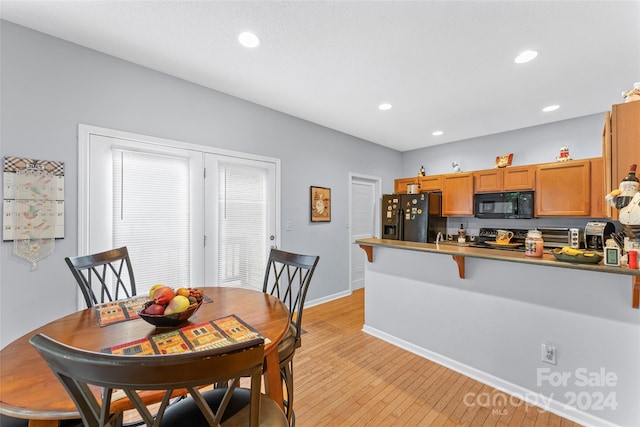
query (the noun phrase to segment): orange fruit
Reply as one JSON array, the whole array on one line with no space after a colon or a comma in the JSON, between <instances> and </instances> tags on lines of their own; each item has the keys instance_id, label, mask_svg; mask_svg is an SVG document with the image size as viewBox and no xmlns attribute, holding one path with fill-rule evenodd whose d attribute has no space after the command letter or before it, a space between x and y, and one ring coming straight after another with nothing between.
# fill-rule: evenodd
<instances>
[{"instance_id":1,"label":"orange fruit","mask_svg":"<svg viewBox=\"0 0 640 427\"><path fill-rule=\"evenodd\" d=\"M189 289L182 287L180 288L178 288L175 293L177 295L188 297L190 296L190 292Z\"/></svg>"}]
</instances>

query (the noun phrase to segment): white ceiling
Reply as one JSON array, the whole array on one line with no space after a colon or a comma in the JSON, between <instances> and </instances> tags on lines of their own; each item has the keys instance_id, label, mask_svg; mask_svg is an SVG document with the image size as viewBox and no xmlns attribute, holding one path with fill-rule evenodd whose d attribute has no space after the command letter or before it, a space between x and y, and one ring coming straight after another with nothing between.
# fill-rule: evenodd
<instances>
[{"instance_id":1,"label":"white ceiling","mask_svg":"<svg viewBox=\"0 0 640 427\"><path fill-rule=\"evenodd\" d=\"M1 1L0 18L238 97L351 135L403 151L607 111L612 104L622 102L621 91L631 89L640 76L640 1L232 1ZM252 50L239 46L236 35L247 29L261 37L262 45ZM513 58L526 48L540 51L538 58L527 64L515 64ZM560 110L542 114L542 107L559 103ZM376 107L384 101L393 104L391 111L381 112ZM444 130L442 137L431 136L434 130Z\"/></svg>"}]
</instances>

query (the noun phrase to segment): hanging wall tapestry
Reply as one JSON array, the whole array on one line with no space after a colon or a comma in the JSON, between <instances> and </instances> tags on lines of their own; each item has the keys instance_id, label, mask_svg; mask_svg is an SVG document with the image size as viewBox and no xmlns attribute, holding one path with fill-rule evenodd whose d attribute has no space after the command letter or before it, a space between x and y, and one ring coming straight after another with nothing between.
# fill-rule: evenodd
<instances>
[{"instance_id":1,"label":"hanging wall tapestry","mask_svg":"<svg viewBox=\"0 0 640 427\"><path fill-rule=\"evenodd\" d=\"M32 262L32 270L36 270L38 261L48 256L54 251L55 239L64 237L64 162L48 161L14 157L4 157L3 241L14 241L14 254L22 258Z\"/></svg>"}]
</instances>

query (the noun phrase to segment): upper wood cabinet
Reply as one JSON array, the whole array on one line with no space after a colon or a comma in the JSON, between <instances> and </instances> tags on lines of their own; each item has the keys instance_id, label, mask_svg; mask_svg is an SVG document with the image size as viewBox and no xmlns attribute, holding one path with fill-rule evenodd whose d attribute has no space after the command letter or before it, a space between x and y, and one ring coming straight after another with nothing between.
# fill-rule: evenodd
<instances>
[{"instance_id":1,"label":"upper wood cabinet","mask_svg":"<svg viewBox=\"0 0 640 427\"><path fill-rule=\"evenodd\" d=\"M402 178L396 179L394 181L394 193L399 194L406 194L407 192L407 185L410 184L419 184L419 177L415 176L417 177Z\"/></svg>"},{"instance_id":2,"label":"upper wood cabinet","mask_svg":"<svg viewBox=\"0 0 640 427\"><path fill-rule=\"evenodd\" d=\"M504 177L503 182L504 191L529 191L535 189L535 171L536 169L534 165L528 165L526 166L508 167L503 170Z\"/></svg>"},{"instance_id":3,"label":"upper wood cabinet","mask_svg":"<svg viewBox=\"0 0 640 427\"><path fill-rule=\"evenodd\" d=\"M503 168L482 170L474 172L474 189L475 193L514 191L518 191L533 190L535 186L535 166L531 165L525 166L509 167Z\"/></svg>"},{"instance_id":4,"label":"upper wood cabinet","mask_svg":"<svg viewBox=\"0 0 640 427\"><path fill-rule=\"evenodd\" d=\"M474 194L474 180L473 173L455 173L442 175L442 216L472 216L474 212L473 198Z\"/></svg>"},{"instance_id":5,"label":"upper wood cabinet","mask_svg":"<svg viewBox=\"0 0 640 427\"><path fill-rule=\"evenodd\" d=\"M474 181L474 190L476 193L491 192L499 192L503 191L503 169L488 169L486 170L473 171Z\"/></svg>"},{"instance_id":6,"label":"upper wood cabinet","mask_svg":"<svg viewBox=\"0 0 640 427\"><path fill-rule=\"evenodd\" d=\"M590 217L597 218L604 218L608 216L607 206L608 205L605 200L606 193L605 188L604 158L594 158L590 159L591 165L591 208Z\"/></svg>"},{"instance_id":7,"label":"upper wood cabinet","mask_svg":"<svg viewBox=\"0 0 640 427\"><path fill-rule=\"evenodd\" d=\"M621 104L613 105L611 113L606 115L603 136L603 150L605 185L604 194L608 194L612 190L618 188L620 182L627 174L632 163L640 163L640 100ZM608 208L608 215L613 219L618 219L618 210Z\"/></svg>"},{"instance_id":8,"label":"upper wood cabinet","mask_svg":"<svg viewBox=\"0 0 640 427\"><path fill-rule=\"evenodd\" d=\"M535 216L590 216L591 210L591 160L581 160L537 165L536 175L535 210Z\"/></svg>"},{"instance_id":9,"label":"upper wood cabinet","mask_svg":"<svg viewBox=\"0 0 640 427\"><path fill-rule=\"evenodd\" d=\"M432 175L428 176L423 176L419 177L420 188L420 192L425 192L442 191L442 175Z\"/></svg>"},{"instance_id":10,"label":"upper wood cabinet","mask_svg":"<svg viewBox=\"0 0 640 427\"><path fill-rule=\"evenodd\" d=\"M394 182L394 193L401 194L407 193L407 184L419 184L420 188L420 192L431 192L442 191L442 175L431 175L429 176L420 176L395 179Z\"/></svg>"}]
</instances>

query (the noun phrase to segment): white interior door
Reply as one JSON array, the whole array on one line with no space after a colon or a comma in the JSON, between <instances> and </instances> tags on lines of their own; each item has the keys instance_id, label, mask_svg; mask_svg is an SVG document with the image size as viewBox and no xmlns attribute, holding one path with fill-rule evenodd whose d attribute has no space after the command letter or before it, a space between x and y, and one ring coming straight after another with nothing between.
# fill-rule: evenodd
<instances>
[{"instance_id":1,"label":"white interior door","mask_svg":"<svg viewBox=\"0 0 640 427\"><path fill-rule=\"evenodd\" d=\"M367 238L375 236L379 221L378 209L379 189L379 179L374 178L356 177L352 177L351 181L350 198L350 264L350 282L352 290L358 289L364 287L364 267L366 260L366 256L364 252L358 245L353 243L356 239Z\"/></svg>"},{"instance_id":2,"label":"white interior door","mask_svg":"<svg viewBox=\"0 0 640 427\"><path fill-rule=\"evenodd\" d=\"M276 164L270 161L252 160L221 155L205 154L206 171L205 188L205 283L226 286L245 287L262 290L262 283L270 248L278 245L277 185Z\"/></svg>"}]
</instances>

